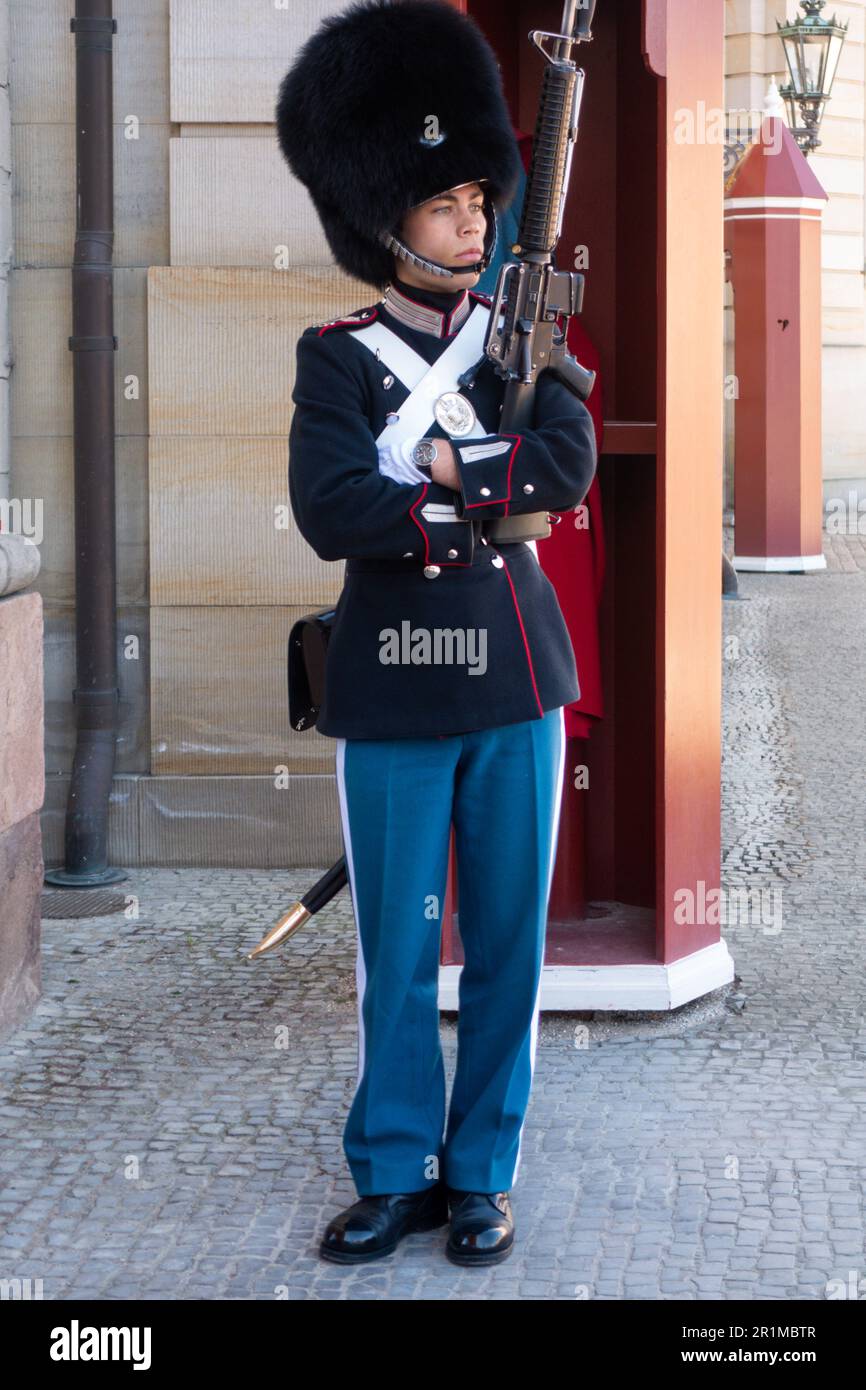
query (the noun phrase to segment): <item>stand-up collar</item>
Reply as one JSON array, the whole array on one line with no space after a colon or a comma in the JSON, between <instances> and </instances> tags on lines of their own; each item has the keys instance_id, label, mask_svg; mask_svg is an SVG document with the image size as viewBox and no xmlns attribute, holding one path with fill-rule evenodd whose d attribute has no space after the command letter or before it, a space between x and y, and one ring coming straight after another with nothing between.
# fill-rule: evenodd
<instances>
[{"instance_id":1,"label":"stand-up collar","mask_svg":"<svg viewBox=\"0 0 866 1390\"><path fill-rule=\"evenodd\" d=\"M437 338L444 338L458 331L470 313L472 306L467 289L444 294L407 287L391 282L386 288L382 302L388 313L410 328L427 333Z\"/></svg>"}]
</instances>

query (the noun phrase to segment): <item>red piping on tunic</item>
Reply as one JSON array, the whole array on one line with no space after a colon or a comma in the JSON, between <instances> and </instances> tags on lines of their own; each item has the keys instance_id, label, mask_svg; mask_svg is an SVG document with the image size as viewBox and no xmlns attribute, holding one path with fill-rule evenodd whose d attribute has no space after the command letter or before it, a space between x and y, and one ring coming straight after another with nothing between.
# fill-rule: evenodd
<instances>
[{"instance_id":1,"label":"red piping on tunic","mask_svg":"<svg viewBox=\"0 0 866 1390\"><path fill-rule=\"evenodd\" d=\"M378 309L374 309L370 315L363 319L350 319L333 321L324 325L320 328L317 336L322 336L328 329L340 326L358 327L365 326L378 317Z\"/></svg>"},{"instance_id":2,"label":"red piping on tunic","mask_svg":"<svg viewBox=\"0 0 866 1390\"><path fill-rule=\"evenodd\" d=\"M500 555L511 590L512 597L519 622L534 692L540 714L543 718L544 712L538 692L528 642L513 583L505 559ZM495 550L496 555L501 553Z\"/></svg>"},{"instance_id":3,"label":"red piping on tunic","mask_svg":"<svg viewBox=\"0 0 866 1390\"><path fill-rule=\"evenodd\" d=\"M505 497L495 498L485 498L474 503L464 503L464 512L473 508L483 506L489 506L501 502L506 504L503 516L509 516L509 506L511 498L511 479L513 463L518 449L522 441L522 436L505 433L494 438L514 438L516 442L511 451L506 478L507 491Z\"/></svg>"},{"instance_id":4,"label":"red piping on tunic","mask_svg":"<svg viewBox=\"0 0 866 1390\"><path fill-rule=\"evenodd\" d=\"M464 289L463 296L449 314L431 305L424 304L420 301L416 301L401 288L399 289L395 286L395 293L401 298L414 305L434 312L440 315L440 328L439 339L451 334L451 320L453 316L465 303L469 291ZM448 333L443 332L447 321L448 327Z\"/></svg>"},{"instance_id":5,"label":"red piping on tunic","mask_svg":"<svg viewBox=\"0 0 866 1390\"><path fill-rule=\"evenodd\" d=\"M425 549L424 558L425 566L429 560L429 534L415 515L415 510L423 501L428 489L428 484L424 483L422 493L410 509L409 515L421 531L424 538ZM443 560L436 563L441 567L471 567L471 561L463 562L458 560L454 561L447 561Z\"/></svg>"},{"instance_id":6,"label":"red piping on tunic","mask_svg":"<svg viewBox=\"0 0 866 1390\"><path fill-rule=\"evenodd\" d=\"M447 332L439 336L450 336L453 331L452 326L453 316L465 305L468 295L468 290L464 290L463 298L461 299L448 316L447 328Z\"/></svg>"},{"instance_id":7,"label":"red piping on tunic","mask_svg":"<svg viewBox=\"0 0 866 1390\"><path fill-rule=\"evenodd\" d=\"M410 509L409 515L413 521L421 531L424 538L425 551L424 556L425 565L429 558L429 537L427 531L415 515L415 510L423 500L427 492L428 484L424 483L422 492L419 497Z\"/></svg>"}]
</instances>

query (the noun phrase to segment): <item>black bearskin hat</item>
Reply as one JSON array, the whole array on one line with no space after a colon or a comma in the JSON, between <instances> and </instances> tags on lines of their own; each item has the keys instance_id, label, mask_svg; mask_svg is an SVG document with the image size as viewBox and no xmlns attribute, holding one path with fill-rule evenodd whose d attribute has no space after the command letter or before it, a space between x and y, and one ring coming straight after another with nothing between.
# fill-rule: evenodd
<instances>
[{"instance_id":1,"label":"black bearskin hat","mask_svg":"<svg viewBox=\"0 0 866 1390\"><path fill-rule=\"evenodd\" d=\"M521 163L494 53L475 21L442 0L358 0L342 12L328 17L302 47L280 85L275 116L278 144L293 173L307 187L336 261L347 273L380 289L393 277L392 257L381 236L397 230L405 212L439 193L472 181L481 182L495 232L495 209L508 205L519 179Z\"/></svg>"}]
</instances>

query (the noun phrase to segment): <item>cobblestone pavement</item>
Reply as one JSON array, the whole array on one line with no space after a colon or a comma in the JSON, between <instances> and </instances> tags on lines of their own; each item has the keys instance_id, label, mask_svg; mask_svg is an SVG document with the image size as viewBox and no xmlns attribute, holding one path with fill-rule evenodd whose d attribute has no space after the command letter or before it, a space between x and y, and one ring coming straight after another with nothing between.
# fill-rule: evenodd
<instances>
[{"instance_id":1,"label":"cobblestone pavement","mask_svg":"<svg viewBox=\"0 0 866 1390\"><path fill-rule=\"evenodd\" d=\"M572 1016L543 1015L515 1207L517 1238L513 1257L493 1270L459 1270L443 1257L445 1230L408 1237L388 1259L349 1271L319 1260L316 1242L326 1221L356 1197L340 1144L356 1068L354 929L347 892L277 954L249 964L243 954L318 872L132 870L126 890L138 898L138 917L44 923L44 996L27 1025L0 1045L0 1278L41 1279L45 1299L388 1299L825 1299L829 1280L863 1279L866 1170L863 896L864 846L863 773L866 595L863 549L828 537L829 570L809 575L741 575L742 602L724 603L723 885L766 891L765 918L724 928L740 978L733 993L683 1010L663 1026L589 1021L589 1046L574 1047ZM441 1027L450 1085L456 1039L453 1015Z\"/></svg>"}]
</instances>

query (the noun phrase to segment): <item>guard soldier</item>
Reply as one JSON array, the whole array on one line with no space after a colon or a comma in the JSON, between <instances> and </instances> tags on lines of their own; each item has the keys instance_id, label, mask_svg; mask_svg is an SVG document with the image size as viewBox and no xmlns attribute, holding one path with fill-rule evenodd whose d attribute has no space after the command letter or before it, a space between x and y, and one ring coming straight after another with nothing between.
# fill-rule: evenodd
<instances>
[{"instance_id":1,"label":"guard soldier","mask_svg":"<svg viewBox=\"0 0 866 1390\"><path fill-rule=\"evenodd\" d=\"M329 644L319 732L334 739L343 839L357 932L358 1070L342 1143L360 1199L330 1222L319 1245L322 1257L344 1263L382 1258L408 1233L451 1224L445 1252L456 1264L487 1265L508 1257L515 1235L511 1204L535 1060L547 909L558 831L565 745L563 706L580 698L574 654L555 593L529 540L496 544L485 534L494 518L574 508L585 498L597 466L594 426L587 407L548 371L538 375L533 428L515 436L496 432L506 386L482 351L492 301L472 290L495 252L498 210L507 206L519 178L519 158L494 54L474 22L440 0L364 0L327 19L303 47L281 85L276 112L278 143L293 172L308 188L337 264L384 296L347 317L307 328L298 341L289 459L290 500L299 531L322 559L347 561ZM436 1000L451 822L455 827L460 929L465 958L459 984L458 1059L448 1115Z\"/></svg>"}]
</instances>

